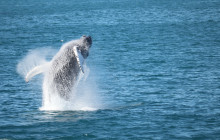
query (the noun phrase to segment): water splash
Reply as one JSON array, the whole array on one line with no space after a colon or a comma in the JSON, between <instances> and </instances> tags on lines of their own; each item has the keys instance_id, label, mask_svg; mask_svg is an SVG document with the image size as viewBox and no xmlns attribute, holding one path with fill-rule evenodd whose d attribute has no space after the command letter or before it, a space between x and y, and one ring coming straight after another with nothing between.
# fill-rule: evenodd
<instances>
[{"instance_id":1,"label":"water splash","mask_svg":"<svg viewBox=\"0 0 220 140\"><path fill-rule=\"evenodd\" d=\"M48 90L46 89L50 88L47 82L48 79L45 79L48 75L44 72L44 81L42 85L42 95L43 93L42 100L42 105L39 110L59 110L63 111L70 110L93 111L97 110L101 108L100 98L98 95L97 89L94 80L89 75L90 68L89 70L89 68L85 66L84 69L85 69L85 73L80 73L79 78L76 85L73 89L71 94L71 98L69 100L65 100L62 98L57 94L52 93L50 92L54 90ZM53 56L57 51L57 50L49 48L43 48L39 49L31 50L21 61L20 60L17 66L17 71L24 79L28 72L36 66L44 64L48 62ZM32 82L38 82L39 83L43 81L37 80Z\"/></svg>"},{"instance_id":2,"label":"water splash","mask_svg":"<svg viewBox=\"0 0 220 140\"><path fill-rule=\"evenodd\" d=\"M24 79L26 75L31 69L32 69L37 66L40 65L47 63L48 59L51 59L53 55L57 52L57 50L50 48L36 48L38 49L30 50L28 53L22 60L20 60L17 66L17 71Z\"/></svg>"}]
</instances>

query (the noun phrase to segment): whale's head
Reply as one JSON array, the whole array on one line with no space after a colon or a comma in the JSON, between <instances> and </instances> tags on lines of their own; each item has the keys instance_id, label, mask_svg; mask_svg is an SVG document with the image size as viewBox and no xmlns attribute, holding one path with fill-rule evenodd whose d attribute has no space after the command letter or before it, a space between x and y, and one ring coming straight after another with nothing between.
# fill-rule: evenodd
<instances>
[{"instance_id":1,"label":"whale's head","mask_svg":"<svg viewBox=\"0 0 220 140\"><path fill-rule=\"evenodd\" d=\"M92 40L91 36L88 36L84 35L78 40L80 41L79 48L78 48L81 52L81 53L85 60L89 55L89 50L92 44Z\"/></svg>"}]
</instances>

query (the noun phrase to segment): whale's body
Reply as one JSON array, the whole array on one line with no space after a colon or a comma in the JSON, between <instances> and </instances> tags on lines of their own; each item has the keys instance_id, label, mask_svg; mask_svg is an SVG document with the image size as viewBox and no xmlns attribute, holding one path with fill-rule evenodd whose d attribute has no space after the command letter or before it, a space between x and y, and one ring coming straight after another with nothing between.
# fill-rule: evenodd
<instances>
[{"instance_id":1,"label":"whale's body","mask_svg":"<svg viewBox=\"0 0 220 140\"><path fill-rule=\"evenodd\" d=\"M70 98L73 87L77 84L77 80L79 76L80 72L84 72L83 67L84 59L88 58L89 50L90 46L91 48L92 40L90 36L82 36L81 38L77 40L73 40L64 44L59 51L52 59L51 61L43 65L38 66L34 68L27 74L26 79L27 82L34 76L38 74L43 73L45 74L44 79L44 85L47 85L43 88L44 92L50 93L48 95L52 96L54 95L58 95L64 99L67 100Z\"/></svg>"}]
</instances>

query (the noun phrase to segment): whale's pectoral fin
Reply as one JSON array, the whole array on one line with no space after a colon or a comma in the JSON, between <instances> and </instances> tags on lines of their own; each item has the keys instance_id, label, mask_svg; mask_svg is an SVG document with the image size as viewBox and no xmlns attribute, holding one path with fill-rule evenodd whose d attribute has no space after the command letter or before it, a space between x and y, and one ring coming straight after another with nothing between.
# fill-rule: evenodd
<instances>
[{"instance_id":1,"label":"whale's pectoral fin","mask_svg":"<svg viewBox=\"0 0 220 140\"><path fill-rule=\"evenodd\" d=\"M37 75L44 72L46 68L48 65L49 64L42 64L44 65L40 65L35 67L27 73L26 78L25 76L25 81L28 82L29 82L30 79L36 75Z\"/></svg>"},{"instance_id":2,"label":"whale's pectoral fin","mask_svg":"<svg viewBox=\"0 0 220 140\"><path fill-rule=\"evenodd\" d=\"M77 46L74 46L74 53L76 57L77 61L78 64L83 73L84 73L83 62L84 64L84 59L81 53L77 48Z\"/></svg>"}]
</instances>

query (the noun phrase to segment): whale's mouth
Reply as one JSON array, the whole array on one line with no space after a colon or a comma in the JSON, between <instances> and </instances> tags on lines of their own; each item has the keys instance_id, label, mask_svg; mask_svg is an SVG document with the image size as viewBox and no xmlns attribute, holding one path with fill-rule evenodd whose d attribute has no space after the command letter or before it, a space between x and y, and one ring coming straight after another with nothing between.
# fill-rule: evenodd
<instances>
[{"instance_id":1,"label":"whale's mouth","mask_svg":"<svg viewBox=\"0 0 220 140\"><path fill-rule=\"evenodd\" d=\"M90 48L92 44L92 37L91 36L87 36L87 38L86 38L88 43L90 44Z\"/></svg>"},{"instance_id":2,"label":"whale's mouth","mask_svg":"<svg viewBox=\"0 0 220 140\"><path fill-rule=\"evenodd\" d=\"M76 57L76 59L81 71L82 71L83 74L84 72L83 63L84 65L84 59L81 53L77 48L77 46L74 46L74 53Z\"/></svg>"}]
</instances>

